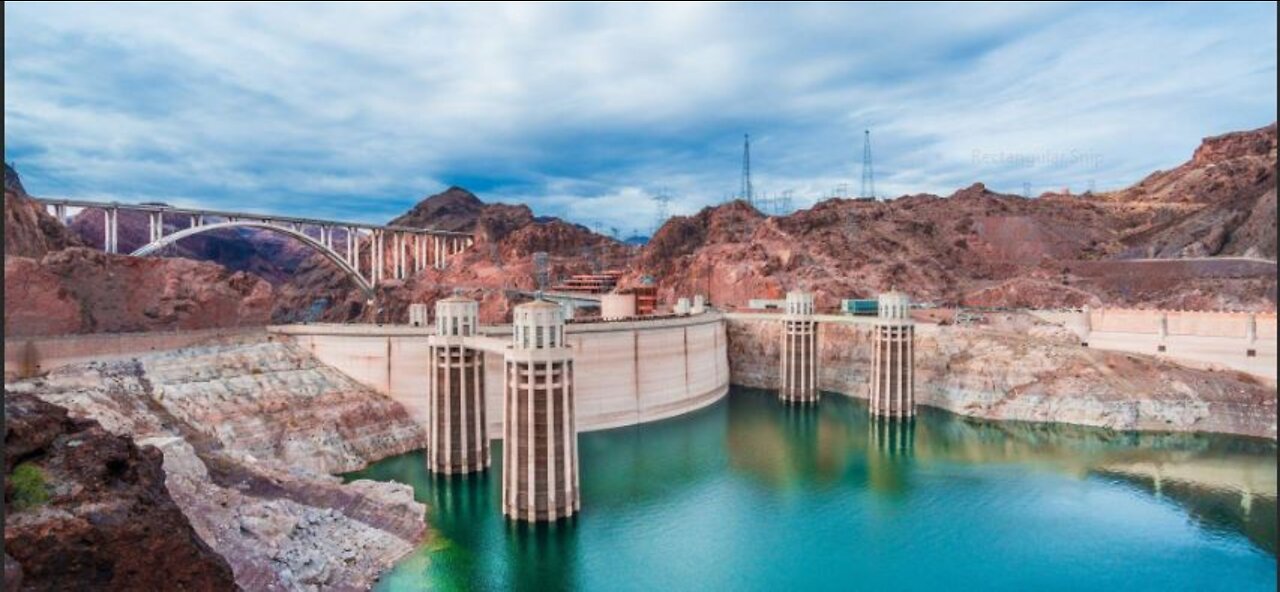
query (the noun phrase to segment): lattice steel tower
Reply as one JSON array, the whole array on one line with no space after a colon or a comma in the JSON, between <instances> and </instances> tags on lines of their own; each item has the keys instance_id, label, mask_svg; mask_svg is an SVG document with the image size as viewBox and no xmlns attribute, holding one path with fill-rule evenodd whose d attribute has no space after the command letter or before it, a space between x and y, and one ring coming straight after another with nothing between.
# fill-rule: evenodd
<instances>
[{"instance_id":1,"label":"lattice steel tower","mask_svg":"<svg viewBox=\"0 0 1280 592\"><path fill-rule=\"evenodd\" d=\"M864 146L862 167L861 188L861 197L875 197L873 166L872 165L872 154L870 140L870 130L864 130Z\"/></svg>"},{"instance_id":2,"label":"lattice steel tower","mask_svg":"<svg viewBox=\"0 0 1280 592\"><path fill-rule=\"evenodd\" d=\"M672 199L668 189L662 187L655 196L651 196L656 205L656 218L651 236L657 232L665 223L669 217L669 205Z\"/></svg>"},{"instance_id":3,"label":"lattice steel tower","mask_svg":"<svg viewBox=\"0 0 1280 592\"><path fill-rule=\"evenodd\" d=\"M750 149L749 134L744 134L743 162L742 167L741 190L740 196L749 204L754 206L753 188L751 180L750 163Z\"/></svg>"}]
</instances>

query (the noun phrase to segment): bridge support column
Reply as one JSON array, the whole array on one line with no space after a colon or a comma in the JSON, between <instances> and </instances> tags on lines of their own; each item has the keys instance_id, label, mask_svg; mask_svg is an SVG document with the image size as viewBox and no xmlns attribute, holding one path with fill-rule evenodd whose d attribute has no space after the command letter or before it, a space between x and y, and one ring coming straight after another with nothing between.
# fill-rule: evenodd
<instances>
[{"instance_id":1,"label":"bridge support column","mask_svg":"<svg viewBox=\"0 0 1280 592\"><path fill-rule=\"evenodd\" d=\"M353 236L354 232L352 227L346 227L346 248L345 253L347 262L358 270L358 262L354 256L354 243Z\"/></svg>"},{"instance_id":2,"label":"bridge support column","mask_svg":"<svg viewBox=\"0 0 1280 592\"><path fill-rule=\"evenodd\" d=\"M407 267L406 244L406 239L405 234L401 232L396 232L396 241L397 277L402 280L408 277Z\"/></svg>"},{"instance_id":3,"label":"bridge support column","mask_svg":"<svg viewBox=\"0 0 1280 592\"><path fill-rule=\"evenodd\" d=\"M430 371L429 385L428 468L433 472L443 474L462 474L486 470L490 464L489 442L486 431L484 388L484 352L465 346L464 338L473 336L478 325L478 302L466 298L451 297L437 301L435 333L428 338Z\"/></svg>"},{"instance_id":4,"label":"bridge support column","mask_svg":"<svg viewBox=\"0 0 1280 592\"><path fill-rule=\"evenodd\" d=\"M108 253L118 253L118 248L117 231L118 209L114 207L104 209L104 251Z\"/></svg>"},{"instance_id":5,"label":"bridge support column","mask_svg":"<svg viewBox=\"0 0 1280 592\"><path fill-rule=\"evenodd\" d=\"M869 396L870 411L873 416L896 418L907 418L915 416L914 383L914 325L909 315L909 298L904 294L892 291L879 296L879 316L874 326L872 383Z\"/></svg>"},{"instance_id":6,"label":"bridge support column","mask_svg":"<svg viewBox=\"0 0 1280 592\"><path fill-rule=\"evenodd\" d=\"M163 237L163 212L151 212L148 214L149 226L149 234L150 232L149 242L155 242L161 240Z\"/></svg>"},{"instance_id":7,"label":"bridge support column","mask_svg":"<svg viewBox=\"0 0 1280 592\"><path fill-rule=\"evenodd\" d=\"M414 233L412 236L411 256L413 273L416 273L420 271L420 239L418 234Z\"/></svg>"},{"instance_id":8,"label":"bridge support column","mask_svg":"<svg viewBox=\"0 0 1280 592\"><path fill-rule=\"evenodd\" d=\"M781 384L780 397L782 401L790 403L807 404L817 403L819 397L817 385L818 353L817 348L817 323L813 320L814 308L814 299L811 293L792 291L786 295L786 315L783 322L781 357Z\"/></svg>"},{"instance_id":9,"label":"bridge support column","mask_svg":"<svg viewBox=\"0 0 1280 592\"><path fill-rule=\"evenodd\" d=\"M400 236L398 232L393 231L390 233L392 254L391 261L391 277L394 279L401 279L399 255L400 257L399 240Z\"/></svg>"},{"instance_id":10,"label":"bridge support column","mask_svg":"<svg viewBox=\"0 0 1280 592\"><path fill-rule=\"evenodd\" d=\"M374 254L378 260L378 264L374 265L374 284L383 282L383 278L387 270L387 240L385 240L386 233L378 229L378 231L374 231L374 237L379 246L374 249Z\"/></svg>"},{"instance_id":11,"label":"bridge support column","mask_svg":"<svg viewBox=\"0 0 1280 592\"><path fill-rule=\"evenodd\" d=\"M503 484L502 506L504 514L511 519L531 522L556 520L574 515L580 508L577 437L574 415L573 379L573 353L564 341L564 314L561 306L542 300L517 306L514 312L514 342L505 357L505 398Z\"/></svg>"}]
</instances>

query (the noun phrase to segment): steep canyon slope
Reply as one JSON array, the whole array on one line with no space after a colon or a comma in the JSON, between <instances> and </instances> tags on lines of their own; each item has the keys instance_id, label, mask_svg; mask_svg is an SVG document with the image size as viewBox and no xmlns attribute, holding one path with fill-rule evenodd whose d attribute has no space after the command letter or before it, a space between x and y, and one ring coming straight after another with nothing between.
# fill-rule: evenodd
<instances>
[{"instance_id":1,"label":"steep canyon slope","mask_svg":"<svg viewBox=\"0 0 1280 592\"><path fill-rule=\"evenodd\" d=\"M425 536L424 507L413 500L412 489L400 484L359 481L345 485L329 474L354 470L381 458L424 447L426 436L401 405L364 387L291 345L248 337L238 341L145 355L131 361L66 366L39 378L7 385L6 398L30 395L67 409L74 420L93 420L120 439L132 439L156 464L156 473L200 540L224 559L238 584L245 590L362 589ZM140 520L139 527L157 528L159 524ZM27 546L32 540L20 537L15 546ZM162 453L163 474L157 469ZM92 496L80 501L92 506Z\"/></svg>"},{"instance_id":2,"label":"steep canyon slope","mask_svg":"<svg viewBox=\"0 0 1280 592\"><path fill-rule=\"evenodd\" d=\"M1048 194L1032 199L992 192L979 183L944 198L925 194L885 201L830 199L787 216L765 216L741 201L708 208L693 216L672 218L640 252L631 277L656 276L665 298L703 292L715 303L742 306L748 298L777 298L794 287L815 291L820 308L836 307L840 298L869 296L896 286L920 299L946 305L1051 307L1088 305L1224 309L1274 310L1276 299L1276 246L1275 207L1276 125L1206 139L1191 161L1170 171L1155 173L1135 186L1112 193L1079 196ZM1241 263L1223 256L1252 258Z\"/></svg>"}]
</instances>

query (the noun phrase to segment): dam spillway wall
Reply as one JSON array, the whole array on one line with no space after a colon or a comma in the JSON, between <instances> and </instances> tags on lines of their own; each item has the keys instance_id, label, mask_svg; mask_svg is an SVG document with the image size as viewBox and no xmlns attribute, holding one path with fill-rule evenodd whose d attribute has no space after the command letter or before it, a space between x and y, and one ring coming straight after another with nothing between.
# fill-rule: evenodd
<instances>
[{"instance_id":1,"label":"dam spillway wall","mask_svg":"<svg viewBox=\"0 0 1280 592\"><path fill-rule=\"evenodd\" d=\"M1091 348L1152 355L1196 368L1220 368L1241 371L1274 383L1277 378L1277 317L1275 312L1254 312L1095 308L1077 311L1031 311L1032 315L1070 330Z\"/></svg>"},{"instance_id":2,"label":"dam spillway wall","mask_svg":"<svg viewBox=\"0 0 1280 592\"><path fill-rule=\"evenodd\" d=\"M573 324L566 326L566 342L574 350L576 421L580 432L626 426L678 415L709 405L727 394L730 380L725 323L721 315L709 312L700 315L639 321ZM323 362L338 369L358 381L401 402L424 426L427 421L428 337L433 331L426 327L315 324L269 327L270 334L288 336ZM503 355L491 346L485 353L485 395L489 437L501 438L503 417ZM510 326L482 328L481 333L495 345L510 342Z\"/></svg>"}]
</instances>

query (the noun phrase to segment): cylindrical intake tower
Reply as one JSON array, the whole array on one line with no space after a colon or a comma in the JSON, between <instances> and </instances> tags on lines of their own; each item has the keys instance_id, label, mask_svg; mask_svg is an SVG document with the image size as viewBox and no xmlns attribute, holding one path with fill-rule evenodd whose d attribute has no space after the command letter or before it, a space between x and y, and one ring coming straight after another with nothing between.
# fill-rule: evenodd
<instances>
[{"instance_id":1,"label":"cylindrical intake tower","mask_svg":"<svg viewBox=\"0 0 1280 592\"><path fill-rule=\"evenodd\" d=\"M514 338L505 358L503 491L502 502L504 514L510 518L529 522L551 521L574 515L580 509L577 437L574 414L572 350L565 344L564 313L561 306L542 300L517 306L514 312Z\"/></svg>"},{"instance_id":2,"label":"cylindrical intake tower","mask_svg":"<svg viewBox=\"0 0 1280 592\"><path fill-rule=\"evenodd\" d=\"M879 315L874 328L872 382L870 392L870 411L873 416L894 417L913 417L915 413L914 386L914 325L909 313L910 303L908 296L895 291L879 295L878 308Z\"/></svg>"},{"instance_id":3,"label":"cylindrical intake tower","mask_svg":"<svg viewBox=\"0 0 1280 592\"><path fill-rule=\"evenodd\" d=\"M814 299L811 293L793 291L786 294L786 307L783 325L781 349L781 389L779 395L784 402L797 403L816 403L818 399L817 378L818 374L817 323L814 319Z\"/></svg>"},{"instance_id":4,"label":"cylindrical intake tower","mask_svg":"<svg viewBox=\"0 0 1280 592\"><path fill-rule=\"evenodd\" d=\"M486 470L490 463L489 441L486 432L484 388L484 352L465 346L465 338L474 336L478 325L478 302L466 298L451 297L437 301L435 333L428 338L430 369L429 379L428 466L431 471L443 474L459 474Z\"/></svg>"}]
</instances>

